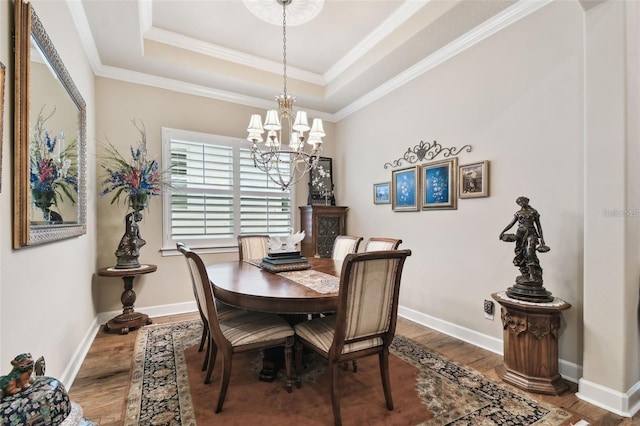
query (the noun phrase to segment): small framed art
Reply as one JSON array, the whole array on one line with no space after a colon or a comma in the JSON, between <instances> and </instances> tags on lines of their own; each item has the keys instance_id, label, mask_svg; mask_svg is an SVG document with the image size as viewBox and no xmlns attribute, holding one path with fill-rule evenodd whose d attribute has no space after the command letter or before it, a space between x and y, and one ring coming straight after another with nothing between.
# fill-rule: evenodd
<instances>
[{"instance_id":1,"label":"small framed art","mask_svg":"<svg viewBox=\"0 0 640 426\"><path fill-rule=\"evenodd\" d=\"M385 182L383 183L377 183L373 185L373 190L374 204L391 204L390 189L391 182Z\"/></svg>"},{"instance_id":2,"label":"small framed art","mask_svg":"<svg viewBox=\"0 0 640 426\"><path fill-rule=\"evenodd\" d=\"M457 209L457 188L456 184L457 158L422 165L422 210L439 209Z\"/></svg>"},{"instance_id":3,"label":"small framed art","mask_svg":"<svg viewBox=\"0 0 640 426\"><path fill-rule=\"evenodd\" d=\"M392 171L392 209L395 211L417 211L419 206L418 200L420 195L419 186L420 181L418 177L419 170L417 166L408 168Z\"/></svg>"},{"instance_id":4,"label":"small framed art","mask_svg":"<svg viewBox=\"0 0 640 426\"><path fill-rule=\"evenodd\" d=\"M472 198L487 197L489 194L489 161L483 161L459 166L459 174L458 178L459 186L459 198Z\"/></svg>"},{"instance_id":5,"label":"small framed art","mask_svg":"<svg viewBox=\"0 0 640 426\"><path fill-rule=\"evenodd\" d=\"M317 168L312 169L309 173L310 178L309 183L309 188L308 205L335 205L335 201L332 165L332 158L326 157L319 157Z\"/></svg>"}]
</instances>

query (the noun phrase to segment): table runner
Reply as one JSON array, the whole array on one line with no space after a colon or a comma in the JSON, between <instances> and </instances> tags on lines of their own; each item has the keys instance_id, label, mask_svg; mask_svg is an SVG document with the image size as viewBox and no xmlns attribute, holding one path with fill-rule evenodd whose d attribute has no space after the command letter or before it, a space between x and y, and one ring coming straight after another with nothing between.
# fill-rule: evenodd
<instances>
[{"instance_id":1,"label":"table runner","mask_svg":"<svg viewBox=\"0 0 640 426\"><path fill-rule=\"evenodd\" d=\"M297 283L309 288L321 294L337 293L339 289L340 278L322 272L311 270L301 270L299 271L292 271L282 272L278 274Z\"/></svg>"},{"instance_id":2,"label":"table runner","mask_svg":"<svg viewBox=\"0 0 640 426\"><path fill-rule=\"evenodd\" d=\"M277 274L315 291L321 294L329 294L338 292L339 288L340 278L332 275L310 269L306 270L292 271L281 272ZM250 259L244 261L260 268L261 259Z\"/></svg>"}]
</instances>

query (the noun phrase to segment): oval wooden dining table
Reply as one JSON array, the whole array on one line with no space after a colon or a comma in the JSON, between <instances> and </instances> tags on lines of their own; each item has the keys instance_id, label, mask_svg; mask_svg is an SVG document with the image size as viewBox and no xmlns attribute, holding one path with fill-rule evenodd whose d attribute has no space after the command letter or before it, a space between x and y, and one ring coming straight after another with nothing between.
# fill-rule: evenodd
<instances>
[{"instance_id":1,"label":"oval wooden dining table","mask_svg":"<svg viewBox=\"0 0 640 426\"><path fill-rule=\"evenodd\" d=\"M211 264L206 267L209 279L213 287L215 297L223 302L243 309L283 314L302 314L332 312L337 309L338 293L322 294L282 276L266 271L251 263L244 261L230 262ZM312 270L339 277L343 262L325 258L307 258Z\"/></svg>"}]
</instances>

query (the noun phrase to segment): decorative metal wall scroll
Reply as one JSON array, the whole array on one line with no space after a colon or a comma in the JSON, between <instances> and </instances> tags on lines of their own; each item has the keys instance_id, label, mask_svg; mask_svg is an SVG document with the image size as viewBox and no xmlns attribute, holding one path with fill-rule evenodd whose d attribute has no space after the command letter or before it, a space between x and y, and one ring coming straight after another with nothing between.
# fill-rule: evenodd
<instances>
[{"instance_id":1,"label":"decorative metal wall scroll","mask_svg":"<svg viewBox=\"0 0 640 426\"><path fill-rule=\"evenodd\" d=\"M444 147L436 141L429 143L425 143L424 141L420 141L420 143L412 148L408 148L402 157L390 162L384 164L384 168L393 167L401 167L404 160L405 161L410 164L414 164L418 162L433 160L441 154L445 159L451 156L455 156L464 151L471 152L472 148L470 145L465 145L460 148L454 147Z\"/></svg>"}]
</instances>

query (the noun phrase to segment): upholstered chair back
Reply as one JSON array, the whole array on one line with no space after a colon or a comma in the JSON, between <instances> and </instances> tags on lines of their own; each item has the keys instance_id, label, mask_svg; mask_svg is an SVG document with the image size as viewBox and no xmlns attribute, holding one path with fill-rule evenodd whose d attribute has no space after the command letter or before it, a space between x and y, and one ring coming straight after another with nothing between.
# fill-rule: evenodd
<instances>
[{"instance_id":1,"label":"upholstered chair back","mask_svg":"<svg viewBox=\"0 0 640 426\"><path fill-rule=\"evenodd\" d=\"M334 242L332 254L332 259L337 260L344 260L346 255L352 253L356 253L360 244L363 239L362 237L340 235L336 237Z\"/></svg>"},{"instance_id":2,"label":"upholstered chair back","mask_svg":"<svg viewBox=\"0 0 640 426\"><path fill-rule=\"evenodd\" d=\"M341 322L340 314L344 313L344 346L342 354L361 350L368 347L385 346L384 339L392 339L395 327L401 275L406 257L411 254L409 250L400 251L396 250L354 255L349 255L345 258L346 268L342 273L347 275L342 277L340 291L337 324ZM336 337L334 344L340 340Z\"/></svg>"},{"instance_id":3,"label":"upholstered chair back","mask_svg":"<svg viewBox=\"0 0 640 426\"><path fill-rule=\"evenodd\" d=\"M206 302L205 287L202 281L202 275L199 268L198 261L202 263L199 256L193 256L195 255L185 244L177 243L178 250L185 256L190 274L195 298L196 298L197 305L203 317L203 321L209 321L209 310ZM209 282L205 283L210 287ZM204 265L200 266L204 269Z\"/></svg>"},{"instance_id":4,"label":"upholstered chair back","mask_svg":"<svg viewBox=\"0 0 640 426\"><path fill-rule=\"evenodd\" d=\"M402 239L397 239L377 237L373 237L368 239L364 251L367 252L375 251L394 250L398 249L398 246L402 243Z\"/></svg>"},{"instance_id":5,"label":"upholstered chair back","mask_svg":"<svg viewBox=\"0 0 640 426\"><path fill-rule=\"evenodd\" d=\"M248 260L261 259L268 255L268 249L267 242L269 239L269 235L240 235L238 238L239 260Z\"/></svg>"}]
</instances>

